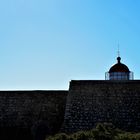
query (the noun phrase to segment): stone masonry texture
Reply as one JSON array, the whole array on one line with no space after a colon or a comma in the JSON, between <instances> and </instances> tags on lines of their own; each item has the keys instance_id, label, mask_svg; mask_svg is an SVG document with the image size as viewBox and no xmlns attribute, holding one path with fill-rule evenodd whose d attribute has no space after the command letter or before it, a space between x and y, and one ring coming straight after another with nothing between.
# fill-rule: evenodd
<instances>
[{"instance_id":1,"label":"stone masonry texture","mask_svg":"<svg viewBox=\"0 0 140 140\"><path fill-rule=\"evenodd\" d=\"M31 140L32 138L30 134L32 134L35 140L43 140L47 134L54 134L60 131L70 133L75 132L81 130L87 130L91 129L95 127L97 123L111 123L116 127L124 130L131 131L140 131L140 80L124 81L97 80L96 80L72 80L68 91L4 91L0 91L0 140L7 140L11 139L15 140L19 139L22 140L29 139Z\"/></svg>"},{"instance_id":2,"label":"stone masonry texture","mask_svg":"<svg viewBox=\"0 0 140 140\"><path fill-rule=\"evenodd\" d=\"M75 132L81 130L85 130L92 129L98 123L110 123L114 125L116 127L124 130L131 131L140 131L140 82L139 80L127 81L100 81L86 80L78 81L74 80L70 82L70 86L69 93L67 97L67 101L65 113L64 122L62 127L62 131L67 132Z\"/></svg>"},{"instance_id":3,"label":"stone masonry texture","mask_svg":"<svg viewBox=\"0 0 140 140\"><path fill-rule=\"evenodd\" d=\"M47 130L43 130L44 136L48 133L54 133L58 132L60 128L63 121L66 99L68 92L66 91L0 91L0 139L8 139L12 137L14 140L13 136L18 135L20 134L18 133L22 133L20 139L24 136L27 131L27 138L30 132L34 135L36 135L37 133L41 133L39 135L42 133L42 130L38 130L43 128ZM26 136L25 139L27 139ZM10 133L12 132L13 134ZM14 138L17 139L19 138Z\"/></svg>"}]
</instances>

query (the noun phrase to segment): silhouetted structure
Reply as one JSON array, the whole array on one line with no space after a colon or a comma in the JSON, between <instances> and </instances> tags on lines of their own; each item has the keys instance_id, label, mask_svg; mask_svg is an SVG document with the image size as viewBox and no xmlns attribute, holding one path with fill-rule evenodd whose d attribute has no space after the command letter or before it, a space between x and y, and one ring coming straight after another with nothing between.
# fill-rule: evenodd
<instances>
[{"instance_id":1,"label":"silhouetted structure","mask_svg":"<svg viewBox=\"0 0 140 140\"><path fill-rule=\"evenodd\" d=\"M105 78L107 80L133 80L134 75L133 77L133 71L132 73L126 65L121 63L120 60L121 62L121 57L117 57L117 59L118 63L114 65L110 68L109 72L106 73Z\"/></svg>"},{"instance_id":2,"label":"silhouetted structure","mask_svg":"<svg viewBox=\"0 0 140 140\"><path fill-rule=\"evenodd\" d=\"M108 73L108 80L73 80L70 82L69 91L0 91L0 139L13 139L17 140L28 139L43 140L45 136L59 132L60 130L66 132L74 132L80 130L87 130L93 128L96 124L100 122L102 123L106 122L114 124L115 126L124 130L135 131L140 131L140 80L132 80L134 76L130 77L130 72L128 67L120 62L120 57L117 57L118 63L111 67Z\"/></svg>"}]
</instances>

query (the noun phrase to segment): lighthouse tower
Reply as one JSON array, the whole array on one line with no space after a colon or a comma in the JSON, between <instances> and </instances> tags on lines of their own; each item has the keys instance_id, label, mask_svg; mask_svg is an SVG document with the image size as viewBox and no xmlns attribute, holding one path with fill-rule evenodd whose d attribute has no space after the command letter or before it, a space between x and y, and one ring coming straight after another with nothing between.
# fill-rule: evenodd
<instances>
[{"instance_id":1,"label":"lighthouse tower","mask_svg":"<svg viewBox=\"0 0 140 140\"><path fill-rule=\"evenodd\" d=\"M109 71L107 73L106 71L105 78L107 80L133 80L134 79L133 72L131 72L127 66L125 64L121 63L121 58L119 55L117 58L117 63L111 67Z\"/></svg>"}]
</instances>

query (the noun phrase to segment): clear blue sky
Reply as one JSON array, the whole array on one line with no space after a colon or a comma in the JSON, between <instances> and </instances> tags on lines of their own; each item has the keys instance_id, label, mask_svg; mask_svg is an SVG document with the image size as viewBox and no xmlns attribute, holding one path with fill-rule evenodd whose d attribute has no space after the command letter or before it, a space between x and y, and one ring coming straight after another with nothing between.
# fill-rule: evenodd
<instances>
[{"instance_id":1,"label":"clear blue sky","mask_svg":"<svg viewBox=\"0 0 140 140\"><path fill-rule=\"evenodd\" d=\"M82 80L91 79L104 79L104 73L116 62L118 41L119 41L122 60L129 68L130 70L134 72L135 79L140 79L140 4L140 0L2 0L0 2L0 90L29 89L68 89L69 81L73 79L77 80L84 79Z\"/></svg>"}]
</instances>

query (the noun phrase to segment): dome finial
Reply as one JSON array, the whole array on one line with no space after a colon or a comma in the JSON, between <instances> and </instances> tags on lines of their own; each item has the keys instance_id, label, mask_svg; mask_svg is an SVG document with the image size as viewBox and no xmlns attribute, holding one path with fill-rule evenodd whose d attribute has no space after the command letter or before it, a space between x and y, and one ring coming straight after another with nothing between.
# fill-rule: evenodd
<instances>
[{"instance_id":1,"label":"dome finial","mask_svg":"<svg viewBox=\"0 0 140 140\"><path fill-rule=\"evenodd\" d=\"M117 57L118 63L120 63L121 59L121 57Z\"/></svg>"}]
</instances>

